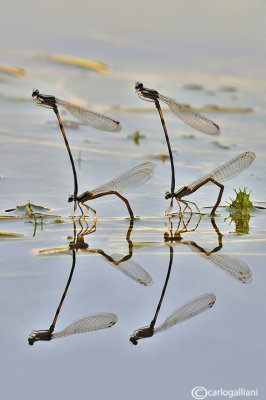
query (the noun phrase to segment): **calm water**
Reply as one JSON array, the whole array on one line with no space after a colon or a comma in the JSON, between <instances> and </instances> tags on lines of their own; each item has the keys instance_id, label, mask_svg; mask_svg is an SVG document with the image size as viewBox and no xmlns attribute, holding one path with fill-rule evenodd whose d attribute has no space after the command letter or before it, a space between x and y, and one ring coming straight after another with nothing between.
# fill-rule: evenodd
<instances>
[{"instance_id":1,"label":"calm water","mask_svg":"<svg viewBox=\"0 0 266 400\"><path fill-rule=\"evenodd\" d=\"M266 210L255 210L242 228L246 232L238 234L226 208L220 208L214 225L208 215L193 215L186 232L181 232L167 241L182 225L176 215L170 221L163 215L168 204L163 195L170 185L170 161L159 156L167 150L157 113L152 104L141 101L134 92L134 83L138 80L183 103L198 107L212 104L220 107L251 108L254 112L202 112L221 126L221 137L213 138L194 131L166 110L165 117L174 153L177 189L244 151L254 151L257 157L247 172L225 184L222 205L234 195L234 189L247 187L255 201L266 201L265 162L265 54L263 47L265 4L261 1L225 3L168 1L162 8L152 2L93 2L89 5L79 1L69 7L62 1L39 3L25 1L16 5L6 3L1 13L1 35L4 40L0 65L12 65L25 69L26 75L19 77L0 72L0 132L1 154L0 160L1 216L0 238L1 362L1 390L5 399L44 399L51 397L61 399L192 399L191 390L197 386L213 389L258 389L258 399L265 399L265 232ZM72 209L66 198L73 192L73 181L68 158L53 111L35 106L30 97L33 88L105 113L121 121L122 132L107 133L82 125L66 130L77 166L80 193L107 181L124 171L144 161L154 161L157 165L154 178L144 186L129 193L128 197L134 213L141 218L130 226L125 205L112 195L91 202L99 215L95 230L92 216L74 226L71 217ZM54 331L61 331L74 321L88 315L105 312L117 314L118 321L110 328L28 345L28 337L32 330L49 329L73 266L73 253L76 258L74 273ZM136 329L151 324L172 260L170 277L155 327L161 324L181 305L200 295L214 292L216 301L212 309L132 345L128 339ZM100 61L111 66L106 74L42 60L44 53L62 53ZM36 220L23 216L19 209L9 214L3 211L28 202L53 209L50 217ZM219 191L211 184L190 197L206 213L204 206L213 206ZM234 274L233 267L240 264L252 278L244 285ZM72 243L78 233L86 231L76 248ZM136 131L143 135L137 145L131 136ZM74 121L70 115L62 112L62 119ZM191 84L199 85L198 91L187 88ZM126 260L116 265L109 260ZM218 394L217 399L230 398ZM232 91L221 89L230 86Z\"/></svg>"}]
</instances>

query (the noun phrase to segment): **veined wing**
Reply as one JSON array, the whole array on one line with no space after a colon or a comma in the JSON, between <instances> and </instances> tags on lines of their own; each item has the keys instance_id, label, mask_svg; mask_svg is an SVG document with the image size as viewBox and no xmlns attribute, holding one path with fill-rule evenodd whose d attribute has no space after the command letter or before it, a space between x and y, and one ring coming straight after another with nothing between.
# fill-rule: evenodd
<instances>
[{"instance_id":1,"label":"veined wing","mask_svg":"<svg viewBox=\"0 0 266 400\"><path fill-rule=\"evenodd\" d=\"M129 259L125 261L121 262L118 261L124 257L118 254L114 254L110 256L114 261L114 262L107 260L109 262L117 269L123 273L139 283L144 285L145 286L151 285L152 283L152 278L146 270L132 259Z\"/></svg>"},{"instance_id":2,"label":"veined wing","mask_svg":"<svg viewBox=\"0 0 266 400\"><path fill-rule=\"evenodd\" d=\"M112 191L116 191L120 193L133 189L145 183L151 179L154 173L154 169L156 168L156 164L149 162L145 162L125 172L119 176L104 184L99 186L92 190L89 191L94 195L106 192Z\"/></svg>"},{"instance_id":3,"label":"veined wing","mask_svg":"<svg viewBox=\"0 0 266 400\"><path fill-rule=\"evenodd\" d=\"M56 104L63 107L68 111L76 118L82 122L88 125L100 130L111 131L120 131L121 127L120 122L115 120L111 118L95 112L90 111L85 108L78 106L66 101L56 98Z\"/></svg>"},{"instance_id":4,"label":"veined wing","mask_svg":"<svg viewBox=\"0 0 266 400\"><path fill-rule=\"evenodd\" d=\"M216 297L214 293L209 293L196 297L189 302L186 303L178 308L171 314L166 319L163 324L154 329L154 333L158 333L171 327L178 323L182 322L212 307L216 301Z\"/></svg>"},{"instance_id":5,"label":"veined wing","mask_svg":"<svg viewBox=\"0 0 266 400\"><path fill-rule=\"evenodd\" d=\"M248 168L250 164L254 161L255 157L256 157L254 153L249 151L239 155L231 160L223 164L208 174L196 180L186 187L192 190L198 185L205 181L206 179L211 178L215 180L220 183L224 181L228 180L238 175ZM207 183L212 183L211 181Z\"/></svg>"},{"instance_id":6,"label":"veined wing","mask_svg":"<svg viewBox=\"0 0 266 400\"><path fill-rule=\"evenodd\" d=\"M195 129L203 133L215 136L217 136L220 134L220 130L219 126L207 118L201 115L196 112L191 110L186 107L179 104L171 98L164 96L158 93L158 99L166 103L173 113L180 119L185 123Z\"/></svg>"},{"instance_id":7,"label":"veined wing","mask_svg":"<svg viewBox=\"0 0 266 400\"><path fill-rule=\"evenodd\" d=\"M57 338L66 336L78 333L82 333L92 331L108 328L114 325L117 321L117 316L112 313L100 313L98 314L90 315L75 321L69 325L63 330L52 334L52 338Z\"/></svg>"},{"instance_id":8,"label":"veined wing","mask_svg":"<svg viewBox=\"0 0 266 400\"><path fill-rule=\"evenodd\" d=\"M192 251L195 252L201 256L219 267L236 279L243 283L247 283L251 281L252 277L252 272L246 263L242 260L235 257L224 254L220 252L211 253L206 248L206 253L202 251L197 247L187 243L187 244Z\"/></svg>"}]
</instances>

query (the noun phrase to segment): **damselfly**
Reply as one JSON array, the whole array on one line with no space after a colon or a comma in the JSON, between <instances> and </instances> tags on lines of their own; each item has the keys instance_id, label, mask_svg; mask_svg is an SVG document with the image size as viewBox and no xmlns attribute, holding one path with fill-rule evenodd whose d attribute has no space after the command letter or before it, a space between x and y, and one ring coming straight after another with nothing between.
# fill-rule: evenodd
<instances>
[{"instance_id":1,"label":"damselfly","mask_svg":"<svg viewBox=\"0 0 266 400\"><path fill-rule=\"evenodd\" d=\"M70 147L67 139L60 115L58 110L58 106L61 106L69 112L76 118L82 122L97 129L108 131L118 131L121 129L120 122L117 121L109 117L90 111L85 108L78 106L66 101L58 99L54 96L41 94L38 90L33 90L32 96L37 105L52 109L55 112L65 143L69 155L73 173L74 179L74 194L76 198L78 191L78 187L77 176L74 162Z\"/></svg>"},{"instance_id":2,"label":"damselfly","mask_svg":"<svg viewBox=\"0 0 266 400\"><path fill-rule=\"evenodd\" d=\"M184 212L186 208L191 209L188 203L194 204L200 214L200 211L195 203L187 201L181 200L184 196L188 196L196 191L202 186L208 183L212 183L220 187L220 191L216 202L210 214L210 215L214 215L217 208L220 203L224 189L224 185L221 184L221 182L228 180L238 175L248 168L250 164L254 161L256 155L252 152L248 151L239 155L231 160L223 164L208 174L196 180L189 185L183 187L173 194L169 192L166 192L165 199L171 199L175 198L179 206L181 212L181 208L179 202L185 204ZM166 213L169 214L173 205L171 204Z\"/></svg>"},{"instance_id":3,"label":"damselfly","mask_svg":"<svg viewBox=\"0 0 266 400\"><path fill-rule=\"evenodd\" d=\"M186 124L199 131L211 135L216 135L216 136L220 134L220 129L218 125L208 119L193 111L184 106L181 105L174 100L168 97L162 95L157 91L153 89L149 89L144 87L142 83L138 82L135 85L135 89L141 99L148 101L154 102L157 109L159 113L161 121L164 131L169 153L170 159L172 176L171 179L171 193L173 194L175 190L175 174L173 158L170 142L167 131L164 119L160 105L159 100L167 104L173 113ZM171 198L171 209L173 200Z\"/></svg>"},{"instance_id":4,"label":"damselfly","mask_svg":"<svg viewBox=\"0 0 266 400\"><path fill-rule=\"evenodd\" d=\"M197 315L202 312L212 308L216 300L216 296L212 293L209 293L196 297L183 305L179 307L170 314L162 324L155 328L154 327L157 317L152 321L150 325L136 330L134 332L130 337L131 342L136 345L140 339L150 337L157 333L161 332L168 329L173 326Z\"/></svg>"},{"instance_id":5,"label":"damselfly","mask_svg":"<svg viewBox=\"0 0 266 400\"><path fill-rule=\"evenodd\" d=\"M153 175L156 164L149 162L145 162L125 172L119 176L104 184L97 187L91 191L87 191L78 196L72 195L68 198L68 202L76 201L81 204L85 206L88 210L91 209L96 216L96 211L84 203L91 200L101 197L109 195L115 195L121 199L126 204L131 220L134 220L134 215L129 203L127 199L120 194L127 191L137 187L145 183L151 179Z\"/></svg>"},{"instance_id":6,"label":"damselfly","mask_svg":"<svg viewBox=\"0 0 266 400\"><path fill-rule=\"evenodd\" d=\"M56 338L59 338L79 333L83 333L112 327L117 321L117 316L112 313L98 313L100 314L95 314L84 317L75 321L69 325L63 330L58 332L54 332L54 334L52 329L44 330L32 331L32 332L28 339L29 344L32 345L37 341L49 341Z\"/></svg>"}]
</instances>

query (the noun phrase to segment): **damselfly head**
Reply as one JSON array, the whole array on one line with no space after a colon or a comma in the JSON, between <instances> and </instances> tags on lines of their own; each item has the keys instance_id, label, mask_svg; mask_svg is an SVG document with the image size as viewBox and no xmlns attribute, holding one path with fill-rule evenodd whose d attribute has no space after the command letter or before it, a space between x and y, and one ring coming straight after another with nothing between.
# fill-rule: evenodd
<instances>
[{"instance_id":1,"label":"damselfly head","mask_svg":"<svg viewBox=\"0 0 266 400\"><path fill-rule=\"evenodd\" d=\"M55 97L50 95L44 95L39 92L39 90L35 89L34 88L32 95L32 97L36 104L48 108L54 108L55 102Z\"/></svg>"},{"instance_id":2,"label":"damselfly head","mask_svg":"<svg viewBox=\"0 0 266 400\"><path fill-rule=\"evenodd\" d=\"M155 102L155 100L157 100L159 95L157 91L153 89L145 88L142 83L138 82L136 82L135 87L135 89L140 99L151 102Z\"/></svg>"},{"instance_id":3,"label":"damselfly head","mask_svg":"<svg viewBox=\"0 0 266 400\"><path fill-rule=\"evenodd\" d=\"M68 199L68 201L69 203L74 201L74 196L72 195L70 195Z\"/></svg>"},{"instance_id":4,"label":"damselfly head","mask_svg":"<svg viewBox=\"0 0 266 400\"><path fill-rule=\"evenodd\" d=\"M142 91L140 90L144 89L144 87L142 83L140 82L136 82L135 85L135 90L138 91Z\"/></svg>"},{"instance_id":5,"label":"damselfly head","mask_svg":"<svg viewBox=\"0 0 266 400\"><path fill-rule=\"evenodd\" d=\"M169 199L173 197L169 191L168 190L165 194L165 199Z\"/></svg>"},{"instance_id":6,"label":"damselfly head","mask_svg":"<svg viewBox=\"0 0 266 400\"><path fill-rule=\"evenodd\" d=\"M28 340L29 345L31 345L31 346L37 341L50 341L52 338L52 334L51 330L41 330L37 331L33 331L29 337Z\"/></svg>"},{"instance_id":7,"label":"damselfly head","mask_svg":"<svg viewBox=\"0 0 266 400\"><path fill-rule=\"evenodd\" d=\"M33 99L37 99L39 95L39 90L35 89L34 89L32 93L32 95Z\"/></svg>"},{"instance_id":8,"label":"damselfly head","mask_svg":"<svg viewBox=\"0 0 266 400\"><path fill-rule=\"evenodd\" d=\"M130 337L130 339L129 339L132 344L136 345L138 344L138 340L150 337L152 337L154 333L154 328L153 330L154 324L152 325L145 326L134 331L134 332Z\"/></svg>"},{"instance_id":9,"label":"damselfly head","mask_svg":"<svg viewBox=\"0 0 266 400\"><path fill-rule=\"evenodd\" d=\"M35 89L34 89L32 93L32 97L34 101L37 105L42 105L43 101L41 97L40 98L40 94L39 90Z\"/></svg>"},{"instance_id":10,"label":"damselfly head","mask_svg":"<svg viewBox=\"0 0 266 400\"><path fill-rule=\"evenodd\" d=\"M137 339L134 335L134 333L131 337L130 335L130 339L129 339L132 344L137 345L138 344L138 340Z\"/></svg>"}]
</instances>

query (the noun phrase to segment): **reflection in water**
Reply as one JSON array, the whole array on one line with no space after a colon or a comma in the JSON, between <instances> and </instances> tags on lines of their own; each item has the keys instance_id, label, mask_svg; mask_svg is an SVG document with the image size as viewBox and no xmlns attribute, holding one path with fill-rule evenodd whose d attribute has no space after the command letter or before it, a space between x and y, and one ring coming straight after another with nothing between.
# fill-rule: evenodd
<instances>
[{"instance_id":1,"label":"reflection in water","mask_svg":"<svg viewBox=\"0 0 266 400\"><path fill-rule=\"evenodd\" d=\"M143 286L148 286L152 284L152 278L148 272L141 266L137 263L134 260L130 259L123 261L124 258L119 254L113 254L107 258L105 255L105 259L111 263L118 270L139 283L145 285Z\"/></svg>"},{"instance_id":2,"label":"reflection in water","mask_svg":"<svg viewBox=\"0 0 266 400\"><path fill-rule=\"evenodd\" d=\"M248 234L249 232L249 223L251 215L247 212L245 213L237 212L233 212L235 213L230 212L230 216L227 218L231 218L230 225L232 221L235 223L235 233L236 233L243 234L241 233Z\"/></svg>"},{"instance_id":3,"label":"reflection in water","mask_svg":"<svg viewBox=\"0 0 266 400\"><path fill-rule=\"evenodd\" d=\"M212 216L211 221L213 228L217 235L218 243L216 247L211 250L200 246L194 241L184 241L180 234L185 230L178 230L179 224L177 229L173 234L172 225L171 221L170 236L168 232L165 233L164 238L165 242L180 243L186 245L194 252L216 265L220 268L225 271L233 277L243 283L247 283L251 281L252 276L252 272L246 263L242 260L237 258L220 252L223 246L222 241L222 235L219 230L215 222L215 220ZM198 226L197 224L196 230Z\"/></svg>"},{"instance_id":4,"label":"reflection in water","mask_svg":"<svg viewBox=\"0 0 266 400\"><path fill-rule=\"evenodd\" d=\"M130 237L133 229L134 223L133 221L130 221L129 227L125 238L128 244L128 253L124 256L119 254L115 254L109 255L103 250L98 248L90 249L88 244L84 240L84 236L85 236L96 231L96 224L94 224L92 228L89 228L87 223L86 218L79 218L78 223L79 221L81 228L78 234L76 234L76 228L75 221L73 218L74 226L74 239L69 243L69 247L46 249L38 251L38 254L45 255L51 255L69 253L69 249L74 249L82 251L83 253L94 254L99 254L104 257L104 259L113 265L118 270L137 282L145 286L152 285L152 278L148 272L141 266L132 259L133 251L133 245ZM85 229L81 221L85 221L86 225Z\"/></svg>"},{"instance_id":5,"label":"reflection in water","mask_svg":"<svg viewBox=\"0 0 266 400\"><path fill-rule=\"evenodd\" d=\"M239 191L235 190L235 198L230 198L229 203L227 201L229 214L230 214L228 218L231 218L231 222L234 221L236 228L236 233L249 233L250 212L256 209L254 202L250 200L250 195L251 197L252 192L247 193L246 188L242 189L237 190Z\"/></svg>"},{"instance_id":6,"label":"reflection in water","mask_svg":"<svg viewBox=\"0 0 266 400\"><path fill-rule=\"evenodd\" d=\"M182 322L210 308L214 305L216 299L215 295L211 293L202 295L195 298L190 301L179 307L172 313L168 316L164 322L156 328L154 328L156 323L157 319L163 300L165 294L171 271L173 259L173 247L169 246L170 253L169 264L167 273L165 281L155 314L153 319L149 325L138 329L130 336L130 340L132 344L137 345L139 340L145 338L152 337L156 333L164 331L178 323Z\"/></svg>"},{"instance_id":7,"label":"reflection in water","mask_svg":"<svg viewBox=\"0 0 266 400\"><path fill-rule=\"evenodd\" d=\"M69 287L71 282L74 271L76 264L76 251L79 249L87 248L88 245L84 242L84 235L76 235L76 228L75 221L73 218L74 228L74 241L71 242L69 246L72 250L72 265L68 280L64 291L57 309L52 323L49 329L45 330L33 330L28 339L29 344L32 345L37 341L49 341L56 338L72 335L77 333L81 333L103 329L108 328L114 325L117 321L117 316L112 313L101 313L87 316L75 321L65 328L64 330L54 333L55 326L60 312ZM95 224L90 230L87 225L85 230L86 234L94 232L96 228ZM83 233L85 231L82 229Z\"/></svg>"},{"instance_id":8,"label":"reflection in water","mask_svg":"<svg viewBox=\"0 0 266 400\"><path fill-rule=\"evenodd\" d=\"M117 316L112 313L101 313L97 314L94 314L87 316L75 321L69 325L63 330L58 332L53 333L51 326L48 330L44 330L32 331L32 332L28 339L29 344L32 345L37 341L49 341L53 339L67 336L79 333L84 333L86 332L99 330L111 327L117 322Z\"/></svg>"},{"instance_id":9,"label":"reflection in water","mask_svg":"<svg viewBox=\"0 0 266 400\"><path fill-rule=\"evenodd\" d=\"M135 223L131 219L129 226L126 236L126 240L128 243L128 254L125 256L118 254L107 255L102 249L86 249L86 252L99 254L103 256L105 260L112 264L118 270L126 275L132 279L145 286L152 285L152 278L148 272L141 266L132 259L133 251L133 245L130 237Z\"/></svg>"}]
</instances>

